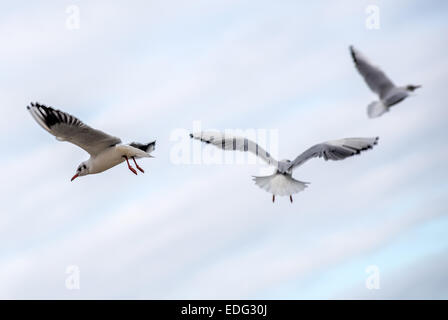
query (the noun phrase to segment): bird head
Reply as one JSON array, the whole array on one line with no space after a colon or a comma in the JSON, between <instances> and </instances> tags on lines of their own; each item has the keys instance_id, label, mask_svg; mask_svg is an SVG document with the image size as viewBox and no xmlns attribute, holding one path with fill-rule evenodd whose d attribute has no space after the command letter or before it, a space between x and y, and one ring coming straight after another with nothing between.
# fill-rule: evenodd
<instances>
[{"instance_id":1,"label":"bird head","mask_svg":"<svg viewBox=\"0 0 448 320\"><path fill-rule=\"evenodd\" d=\"M417 89L423 87L420 85L408 85L406 86L406 90L407 90L411 92L415 91Z\"/></svg>"},{"instance_id":2,"label":"bird head","mask_svg":"<svg viewBox=\"0 0 448 320\"><path fill-rule=\"evenodd\" d=\"M71 182L72 181L77 178L81 176L83 176L89 174L89 164L86 162L82 162L78 167L76 171L76 174L71 178Z\"/></svg>"},{"instance_id":3,"label":"bird head","mask_svg":"<svg viewBox=\"0 0 448 320\"><path fill-rule=\"evenodd\" d=\"M290 165L291 161L287 159L282 159L279 163L279 167L278 169L281 173L292 174L292 169L288 169L288 168Z\"/></svg>"}]
</instances>

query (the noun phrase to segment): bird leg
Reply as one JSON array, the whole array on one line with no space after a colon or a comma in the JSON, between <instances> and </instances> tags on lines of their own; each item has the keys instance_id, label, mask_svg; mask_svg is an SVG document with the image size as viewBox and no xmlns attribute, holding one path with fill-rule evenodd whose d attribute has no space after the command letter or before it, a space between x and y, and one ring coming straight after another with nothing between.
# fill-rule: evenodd
<instances>
[{"instance_id":1,"label":"bird leg","mask_svg":"<svg viewBox=\"0 0 448 320\"><path fill-rule=\"evenodd\" d=\"M272 201L274 204L275 200L275 195L273 194Z\"/></svg>"},{"instance_id":2,"label":"bird leg","mask_svg":"<svg viewBox=\"0 0 448 320\"><path fill-rule=\"evenodd\" d=\"M293 203L293 199L291 194L290 197L290 202Z\"/></svg>"},{"instance_id":3,"label":"bird leg","mask_svg":"<svg viewBox=\"0 0 448 320\"><path fill-rule=\"evenodd\" d=\"M137 172L129 163L127 156L123 156L125 159L127 163L129 170L131 170L136 176L137 174Z\"/></svg>"},{"instance_id":4,"label":"bird leg","mask_svg":"<svg viewBox=\"0 0 448 320\"><path fill-rule=\"evenodd\" d=\"M133 160L138 170L142 172L143 174L144 172L144 171L137 163L135 159L135 157L132 157Z\"/></svg>"}]
</instances>

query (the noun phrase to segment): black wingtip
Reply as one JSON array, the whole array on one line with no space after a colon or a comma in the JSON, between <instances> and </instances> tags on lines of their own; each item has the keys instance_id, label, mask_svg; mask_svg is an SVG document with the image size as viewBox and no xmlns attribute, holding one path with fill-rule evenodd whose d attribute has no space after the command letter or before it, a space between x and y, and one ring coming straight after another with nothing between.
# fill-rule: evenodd
<instances>
[{"instance_id":1,"label":"black wingtip","mask_svg":"<svg viewBox=\"0 0 448 320\"><path fill-rule=\"evenodd\" d=\"M42 104L41 104L38 102L30 102L28 106L27 104L27 109L30 110L32 108L37 108L42 107L46 108L46 106Z\"/></svg>"},{"instance_id":2,"label":"black wingtip","mask_svg":"<svg viewBox=\"0 0 448 320\"><path fill-rule=\"evenodd\" d=\"M357 62L357 59L355 50L353 46L350 46L350 51L352 58L355 63Z\"/></svg>"},{"instance_id":3,"label":"black wingtip","mask_svg":"<svg viewBox=\"0 0 448 320\"><path fill-rule=\"evenodd\" d=\"M44 104L42 104L36 101L37 102L30 102L31 107L44 108L48 108L53 109L50 107L48 107Z\"/></svg>"},{"instance_id":4,"label":"black wingtip","mask_svg":"<svg viewBox=\"0 0 448 320\"><path fill-rule=\"evenodd\" d=\"M192 133L189 134L190 138L193 138L194 137Z\"/></svg>"}]
</instances>

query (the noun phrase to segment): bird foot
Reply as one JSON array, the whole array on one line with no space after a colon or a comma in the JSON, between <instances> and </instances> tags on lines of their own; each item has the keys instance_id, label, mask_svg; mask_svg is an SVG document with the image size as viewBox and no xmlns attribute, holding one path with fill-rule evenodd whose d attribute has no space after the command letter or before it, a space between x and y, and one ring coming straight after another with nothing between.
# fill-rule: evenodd
<instances>
[{"instance_id":1,"label":"bird foot","mask_svg":"<svg viewBox=\"0 0 448 320\"><path fill-rule=\"evenodd\" d=\"M128 167L130 171L131 170L135 175L138 175L137 171L132 167L130 166Z\"/></svg>"},{"instance_id":2,"label":"bird foot","mask_svg":"<svg viewBox=\"0 0 448 320\"><path fill-rule=\"evenodd\" d=\"M142 172L143 174L144 172L144 171L137 163L134 157L132 157L133 160L138 170Z\"/></svg>"},{"instance_id":3,"label":"bird foot","mask_svg":"<svg viewBox=\"0 0 448 320\"><path fill-rule=\"evenodd\" d=\"M125 156L122 157L125 158L126 161L129 169L131 171L136 175L138 175L136 170L130 165L127 157ZM135 163L135 158L134 161Z\"/></svg>"}]
</instances>

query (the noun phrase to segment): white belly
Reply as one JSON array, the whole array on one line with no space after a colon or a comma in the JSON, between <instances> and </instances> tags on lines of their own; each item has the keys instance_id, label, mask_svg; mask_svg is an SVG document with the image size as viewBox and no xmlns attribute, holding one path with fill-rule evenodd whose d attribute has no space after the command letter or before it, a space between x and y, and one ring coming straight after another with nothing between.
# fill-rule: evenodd
<instances>
[{"instance_id":1,"label":"white belly","mask_svg":"<svg viewBox=\"0 0 448 320\"><path fill-rule=\"evenodd\" d=\"M91 159L92 166L90 170L90 174L98 173L102 172L111 168L119 164L125 160L122 153L115 147L111 147L97 156Z\"/></svg>"},{"instance_id":2,"label":"white belly","mask_svg":"<svg viewBox=\"0 0 448 320\"><path fill-rule=\"evenodd\" d=\"M117 145L109 148L95 157L90 159L91 163L90 174L99 173L109 169L125 161L124 155L129 158L134 157L138 158L145 157L150 157L147 153L139 149L126 145Z\"/></svg>"}]
</instances>

